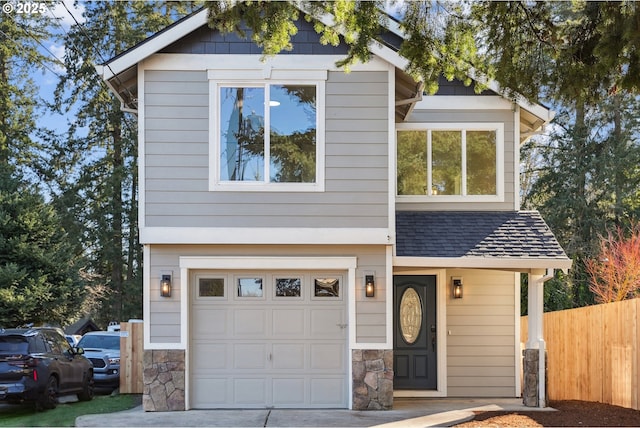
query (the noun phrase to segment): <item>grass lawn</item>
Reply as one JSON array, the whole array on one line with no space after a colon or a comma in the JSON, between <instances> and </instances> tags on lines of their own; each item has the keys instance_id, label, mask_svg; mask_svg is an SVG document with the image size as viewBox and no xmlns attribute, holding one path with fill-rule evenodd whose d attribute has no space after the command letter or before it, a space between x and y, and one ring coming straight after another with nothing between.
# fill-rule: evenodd
<instances>
[{"instance_id":1,"label":"grass lawn","mask_svg":"<svg viewBox=\"0 0 640 428\"><path fill-rule=\"evenodd\" d=\"M56 427L74 427L76 417L89 414L104 413L110 413L129 409L135 407L140 404L140 395L135 395L127 394L125 395L96 395L91 401L60 404L54 409L41 412L37 412L34 405L0 405L0 427L37 427L41 426Z\"/></svg>"}]
</instances>

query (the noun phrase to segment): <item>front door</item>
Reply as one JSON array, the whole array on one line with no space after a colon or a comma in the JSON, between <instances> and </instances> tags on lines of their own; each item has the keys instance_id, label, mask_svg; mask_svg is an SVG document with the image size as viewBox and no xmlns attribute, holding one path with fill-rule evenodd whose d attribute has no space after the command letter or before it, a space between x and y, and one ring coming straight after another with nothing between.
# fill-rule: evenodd
<instances>
[{"instance_id":1,"label":"front door","mask_svg":"<svg viewBox=\"0 0 640 428\"><path fill-rule=\"evenodd\" d=\"M409 389L424 390L437 389L437 364L436 357L437 353L436 298L436 275L426 276L394 276L394 389Z\"/></svg>"}]
</instances>

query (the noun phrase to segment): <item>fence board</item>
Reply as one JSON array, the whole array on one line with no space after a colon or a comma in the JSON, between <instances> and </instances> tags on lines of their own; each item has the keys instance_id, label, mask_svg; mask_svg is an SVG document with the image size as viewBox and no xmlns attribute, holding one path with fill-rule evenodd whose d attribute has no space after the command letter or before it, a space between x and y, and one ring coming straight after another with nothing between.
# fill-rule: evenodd
<instances>
[{"instance_id":1,"label":"fence board","mask_svg":"<svg viewBox=\"0 0 640 428\"><path fill-rule=\"evenodd\" d=\"M120 324L121 328L120 349L121 360L120 373L120 393L129 394L143 394L143 357L144 353L143 330L143 323L126 323L124 322Z\"/></svg>"},{"instance_id":2,"label":"fence board","mask_svg":"<svg viewBox=\"0 0 640 428\"><path fill-rule=\"evenodd\" d=\"M547 391L550 400L563 400L572 399L607 403L640 410L639 394L640 354L637 347L640 340L640 328L638 318L640 314L640 298L625 301L569 310L545 313L543 320L543 333L547 348L548 368ZM525 344L528 334L528 319L524 316L521 320L521 340Z\"/></svg>"}]
</instances>

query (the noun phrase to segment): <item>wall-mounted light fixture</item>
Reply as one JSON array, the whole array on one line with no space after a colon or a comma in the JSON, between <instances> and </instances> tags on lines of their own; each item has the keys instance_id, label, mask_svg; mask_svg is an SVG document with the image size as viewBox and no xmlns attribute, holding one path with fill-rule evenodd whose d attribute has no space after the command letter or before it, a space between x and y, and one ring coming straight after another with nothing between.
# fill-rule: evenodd
<instances>
[{"instance_id":1,"label":"wall-mounted light fixture","mask_svg":"<svg viewBox=\"0 0 640 428\"><path fill-rule=\"evenodd\" d=\"M162 274L161 276L160 287L160 295L163 297L170 297L171 295L171 275L169 274Z\"/></svg>"},{"instance_id":2,"label":"wall-mounted light fixture","mask_svg":"<svg viewBox=\"0 0 640 428\"><path fill-rule=\"evenodd\" d=\"M458 299L462 298L463 296L463 287L462 278L460 277L452 277L452 290L453 298Z\"/></svg>"},{"instance_id":3,"label":"wall-mounted light fixture","mask_svg":"<svg viewBox=\"0 0 640 428\"><path fill-rule=\"evenodd\" d=\"M374 297L375 295L375 281L374 279L375 275L373 274L366 274L365 277L365 296L368 297Z\"/></svg>"}]
</instances>

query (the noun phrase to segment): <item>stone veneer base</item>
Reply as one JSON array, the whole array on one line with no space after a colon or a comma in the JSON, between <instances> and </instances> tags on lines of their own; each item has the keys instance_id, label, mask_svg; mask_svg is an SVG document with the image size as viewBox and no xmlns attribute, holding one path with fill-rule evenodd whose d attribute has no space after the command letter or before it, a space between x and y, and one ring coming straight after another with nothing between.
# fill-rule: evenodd
<instances>
[{"instance_id":1,"label":"stone veneer base","mask_svg":"<svg viewBox=\"0 0 640 428\"><path fill-rule=\"evenodd\" d=\"M352 400L352 406L354 410L390 410L393 406L393 350L352 350L353 393Z\"/></svg>"},{"instance_id":2,"label":"stone veneer base","mask_svg":"<svg viewBox=\"0 0 640 428\"><path fill-rule=\"evenodd\" d=\"M143 361L143 379L144 387L142 400L144 411L185 411L185 350L145 350Z\"/></svg>"}]
</instances>

